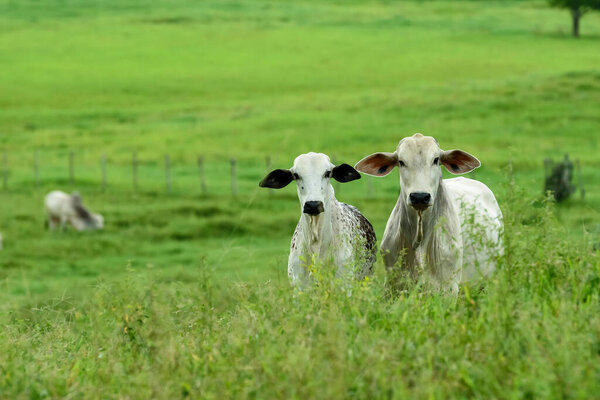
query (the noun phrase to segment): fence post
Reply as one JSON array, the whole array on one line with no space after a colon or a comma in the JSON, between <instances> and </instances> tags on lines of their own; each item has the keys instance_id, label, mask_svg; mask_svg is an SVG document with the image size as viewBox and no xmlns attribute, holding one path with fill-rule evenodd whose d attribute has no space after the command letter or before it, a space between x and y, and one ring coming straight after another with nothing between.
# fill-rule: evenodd
<instances>
[{"instance_id":1,"label":"fence post","mask_svg":"<svg viewBox=\"0 0 600 400\"><path fill-rule=\"evenodd\" d=\"M74 152L72 151L70 151L69 156L69 183L71 188L73 188L74 184Z\"/></svg>"},{"instance_id":2,"label":"fence post","mask_svg":"<svg viewBox=\"0 0 600 400\"><path fill-rule=\"evenodd\" d=\"M171 184L170 163L170 158L168 154L165 154L165 177L166 191L169 195L171 192Z\"/></svg>"},{"instance_id":3,"label":"fence post","mask_svg":"<svg viewBox=\"0 0 600 400\"><path fill-rule=\"evenodd\" d=\"M132 156L132 177L133 189L136 194L138 190L138 164L137 151L133 151Z\"/></svg>"},{"instance_id":4,"label":"fence post","mask_svg":"<svg viewBox=\"0 0 600 400\"><path fill-rule=\"evenodd\" d=\"M7 190L8 173L8 164L7 153L5 149L3 152L3 189L6 190Z\"/></svg>"},{"instance_id":5,"label":"fence post","mask_svg":"<svg viewBox=\"0 0 600 400\"><path fill-rule=\"evenodd\" d=\"M201 191L202 195L206 195L207 190L206 185L204 173L203 157L200 155L198 155L197 159L198 169L199 167L199 172L201 187Z\"/></svg>"},{"instance_id":6,"label":"fence post","mask_svg":"<svg viewBox=\"0 0 600 400\"><path fill-rule=\"evenodd\" d=\"M39 188L40 181L39 176L39 151L36 150L34 156L34 165L35 183L35 187L38 188Z\"/></svg>"},{"instance_id":7,"label":"fence post","mask_svg":"<svg viewBox=\"0 0 600 400\"><path fill-rule=\"evenodd\" d=\"M266 165L267 175L271 170L271 160L270 156L267 155L266 158ZM268 191L270 197L271 196L273 195L273 189L270 188Z\"/></svg>"},{"instance_id":8,"label":"fence post","mask_svg":"<svg viewBox=\"0 0 600 400\"><path fill-rule=\"evenodd\" d=\"M102 192L105 192L107 184L106 173L106 155L107 154L103 153L101 158L101 162L102 182Z\"/></svg>"},{"instance_id":9,"label":"fence post","mask_svg":"<svg viewBox=\"0 0 600 400\"><path fill-rule=\"evenodd\" d=\"M234 157L230 158L231 174L231 186L232 194L233 196L237 196L237 192L236 171L236 161Z\"/></svg>"}]
</instances>

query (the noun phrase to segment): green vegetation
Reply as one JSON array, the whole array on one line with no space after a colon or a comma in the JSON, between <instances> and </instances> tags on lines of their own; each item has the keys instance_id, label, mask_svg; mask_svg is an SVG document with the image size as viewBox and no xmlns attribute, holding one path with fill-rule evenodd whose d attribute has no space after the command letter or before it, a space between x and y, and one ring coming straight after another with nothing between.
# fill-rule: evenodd
<instances>
[{"instance_id":1,"label":"green vegetation","mask_svg":"<svg viewBox=\"0 0 600 400\"><path fill-rule=\"evenodd\" d=\"M579 37L579 30L580 20L583 15L587 12L591 10L600 10L600 0L549 0L549 4L553 6L567 9L570 13L572 18L572 32L574 37Z\"/></svg>"},{"instance_id":2,"label":"green vegetation","mask_svg":"<svg viewBox=\"0 0 600 400\"><path fill-rule=\"evenodd\" d=\"M0 231L5 239L0 261L0 398L212 398L235 397L266 398L591 398L600 393L600 194L599 189L600 15L586 16L586 35L574 42L565 28L563 11L547 7L546 1L432 1L426 2L246 1L0 1L0 149L6 151L9 170L8 189L0 192ZM482 288L464 288L456 301L413 287L399 298L386 297L381 260L373 280L356 286L350 297L327 282L301 294L289 288L286 273L288 245L300 211L293 186L270 194L256 186L266 172L265 157L270 155L273 167L288 167L300 152L321 151L350 164L375 151L392 151L399 139L416 131L435 136L444 148L463 148L483 161L475 176L495 191L506 218L507 255L495 276ZM75 185L91 209L105 215L105 231L49 233L44 228L42 198L49 189L68 189L68 152L75 151ZM371 220L380 238L398 192L398 178L368 179L336 186L337 198L357 206ZM543 199L543 158L562 159L565 152L580 163L587 196L582 200L577 192L560 207ZM230 196L229 157L238 159L238 197ZM165 194L163 154L172 157L173 193ZM201 193L195 160L204 155L208 194ZM139 191L132 192L131 152L139 153ZM100 158L104 152L108 160L108 188L100 191ZM40 166L40 187L36 188L33 167L36 151Z\"/></svg>"}]
</instances>

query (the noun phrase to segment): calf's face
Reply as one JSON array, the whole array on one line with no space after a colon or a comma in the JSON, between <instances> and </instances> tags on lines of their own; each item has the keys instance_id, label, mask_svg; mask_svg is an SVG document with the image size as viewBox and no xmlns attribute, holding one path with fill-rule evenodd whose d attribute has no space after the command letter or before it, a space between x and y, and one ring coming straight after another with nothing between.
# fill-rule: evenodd
<instances>
[{"instance_id":1,"label":"calf's face","mask_svg":"<svg viewBox=\"0 0 600 400\"><path fill-rule=\"evenodd\" d=\"M333 189L330 183L330 179L333 178L340 182L348 182L356 179L360 179L360 175L354 168L347 164L341 164L337 166L333 165L328 156L324 154L311 152L297 157L294 162L292 168L286 170L278 169L271 172L260 182L259 186L264 187L278 189L286 186L295 179L297 186L297 191L303 213L313 216L318 215L323 212L330 206L330 202L334 197Z\"/></svg>"},{"instance_id":2,"label":"calf's face","mask_svg":"<svg viewBox=\"0 0 600 400\"><path fill-rule=\"evenodd\" d=\"M480 162L473 156L461 150L455 150L445 151L441 150L436 140L432 137L416 134L400 141L395 152L391 153L376 153L364 158L356 164L355 168L364 173L375 176L385 176L397 165L400 171L401 196L406 196L405 202L417 211L423 211L433 205L442 176L441 165L454 174L460 174L468 172L480 166Z\"/></svg>"}]
</instances>

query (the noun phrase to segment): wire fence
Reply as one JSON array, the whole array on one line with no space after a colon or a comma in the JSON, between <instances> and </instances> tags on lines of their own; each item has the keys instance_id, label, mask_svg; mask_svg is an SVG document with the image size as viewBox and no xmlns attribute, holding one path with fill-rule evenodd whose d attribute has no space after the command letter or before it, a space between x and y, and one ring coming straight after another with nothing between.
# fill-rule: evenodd
<instances>
[{"instance_id":1,"label":"wire fence","mask_svg":"<svg viewBox=\"0 0 600 400\"><path fill-rule=\"evenodd\" d=\"M106 192L123 191L137 193L162 193L170 195L185 194L202 195L229 195L235 197L251 193L258 189L258 183L272 168L285 168L291 161L279 161L268 155L259 160L198 154L157 155L149 154L140 155L136 150L127 154L123 152L113 154L105 152L97 154L89 151L81 152L67 150L62 152L35 151L30 154L12 156L8 151L2 151L1 160L2 192L26 190L83 190L93 192ZM362 183L351 185L342 185L332 180L336 192L347 192L352 195L369 198L389 193L393 195L398 193L397 181L393 180L377 189L372 177L363 176ZM271 189L262 189L271 196L277 191Z\"/></svg>"},{"instance_id":2,"label":"wire fence","mask_svg":"<svg viewBox=\"0 0 600 400\"><path fill-rule=\"evenodd\" d=\"M227 195L235 197L248 195L258 190L258 183L271 169L290 167L292 159L267 155L261 158L244 158L232 156L195 154L191 153L164 154L148 152L141 154L137 151L99 152L89 150L79 151L65 149L61 151L39 151L12 153L3 149L0 156L1 192L36 190L83 190L87 192L121 192L175 195ZM398 179L379 179L363 175L361 181L344 185L332 180L336 195L342 193L358 198L397 197L399 190ZM576 160L569 176L580 191L583 200L584 192L581 162ZM502 171L486 170L486 181L503 181ZM549 160L544 163L544 179L548 180ZM271 189L260 189L271 196L279 191ZM480 171L469 173L470 178L476 178ZM542 180L539 190L545 194ZM336 165L336 157L332 155L331 160Z\"/></svg>"}]
</instances>

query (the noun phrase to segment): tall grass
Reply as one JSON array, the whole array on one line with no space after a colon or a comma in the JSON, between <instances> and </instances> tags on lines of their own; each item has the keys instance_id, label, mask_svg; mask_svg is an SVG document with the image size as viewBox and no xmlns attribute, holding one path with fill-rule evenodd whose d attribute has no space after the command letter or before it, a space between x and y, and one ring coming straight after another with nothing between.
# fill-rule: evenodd
<instances>
[{"instance_id":1,"label":"tall grass","mask_svg":"<svg viewBox=\"0 0 600 400\"><path fill-rule=\"evenodd\" d=\"M414 284L397 296L387 296L382 265L372 280L353 284L351 297L341 285L317 284L301 292L290 288L285 278L254 283L237 283L214 279L211 265L203 265L194 284L160 282L145 272L131 268L121 281L98 281L88 299L61 299L33 308L15 309L0 332L0 398L88 397L95 398L379 398L593 398L600 391L600 259L589 243L575 244L563 241L564 229L554 218L554 203L538 201L509 189L512 208L505 210L506 252L496 273L481 287L462 287L458 299L426 291Z\"/></svg>"}]
</instances>

